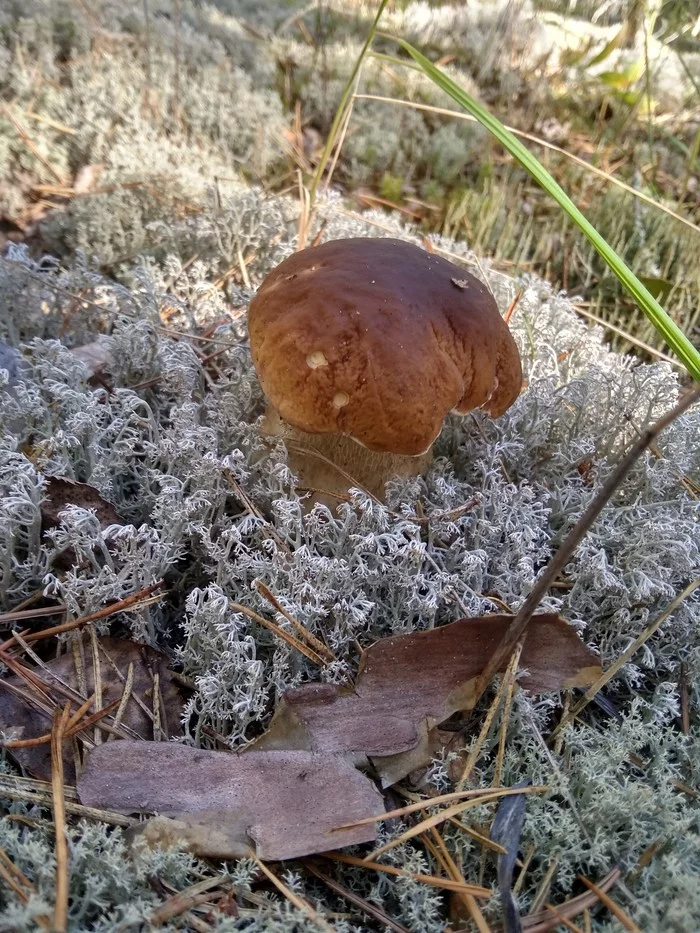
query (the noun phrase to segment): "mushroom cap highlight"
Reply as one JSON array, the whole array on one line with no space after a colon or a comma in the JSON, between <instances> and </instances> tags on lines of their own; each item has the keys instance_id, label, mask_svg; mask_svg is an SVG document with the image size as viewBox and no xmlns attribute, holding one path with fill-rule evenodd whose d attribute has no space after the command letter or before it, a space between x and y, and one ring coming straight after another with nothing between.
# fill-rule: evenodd
<instances>
[{"instance_id":1,"label":"mushroom cap highlight","mask_svg":"<svg viewBox=\"0 0 700 933\"><path fill-rule=\"evenodd\" d=\"M294 253L267 275L249 308L250 350L264 393L286 422L308 433L345 434L371 450L408 455L425 453L439 433L447 412L465 413L479 407L498 418L517 398L523 379L518 348L489 291L478 279L448 261L401 240L389 238L352 238L335 240Z\"/></svg>"}]
</instances>

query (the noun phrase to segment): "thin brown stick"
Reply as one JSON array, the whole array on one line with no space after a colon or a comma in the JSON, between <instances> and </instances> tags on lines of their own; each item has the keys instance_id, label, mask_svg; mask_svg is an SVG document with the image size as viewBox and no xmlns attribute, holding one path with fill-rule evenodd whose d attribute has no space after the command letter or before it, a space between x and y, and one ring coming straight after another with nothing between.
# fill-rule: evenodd
<instances>
[{"instance_id":1,"label":"thin brown stick","mask_svg":"<svg viewBox=\"0 0 700 933\"><path fill-rule=\"evenodd\" d=\"M547 591L566 565L594 522L639 458L659 434L700 398L700 386L696 386L685 395L672 410L660 418L643 433L612 472L599 493L590 504L541 573L528 597L510 625L480 676L475 687L475 702L482 696L491 680L509 656L524 633L533 615Z\"/></svg>"},{"instance_id":2,"label":"thin brown stick","mask_svg":"<svg viewBox=\"0 0 700 933\"><path fill-rule=\"evenodd\" d=\"M556 910L560 916L570 919L597 905L599 901L595 893L587 892L556 906ZM546 933L556 927L560 921L546 908L538 913L523 918L523 933ZM603 891L608 891L621 875L620 869L615 868L599 881L598 888Z\"/></svg>"},{"instance_id":3,"label":"thin brown stick","mask_svg":"<svg viewBox=\"0 0 700 933\"><path fill-rule=\"evenodd\" d=\"M582 929L565 917L552 905L548 904L545 904L545 909L552 913L559 923L563 925L573 933L583 933Z\"/></svg>"},{"instance_id":4,"label":"thin brown stick","mask_svg":"<svg viewBox=\"0 0 700 933\"><path fill-rule=\"evenodd\" d=\"M251 848L250 856L256 863L258 867L263 873L272 883L297 909L306 914L322 929L330 933L335 933L335 929L304 899L295 893L259 859Z\"/></svg>"},{"instance_id":5,"label":"thin brown stick","mask_svg":"<svg viewBox=\"0 0 700 933\"><path fill-rule=\"evenodd\" d=\"M181 915L203 901L199 900L205 893L222 884L225 879L220 876L215 876L196 883L169 898L151 914L149 921L152 926L159 926ZM206 901L212 896L208 894Z\"/></svg>"},{"instance_id":6,"label":"thin brown stick","mask_svg":"<svg viewBox=\"0 0 700 933\"><path fill-rule=\"evenodd\" d=\"M132 693L135 673L134 665L131 661L128 667L126 680L117 711L114 718L114 725L115 729L119 727ZM107 738L108 743L115 738L115 733L111 733Z\"/></svg>"},{"instance_id":7,"label":"thin brown stick","mask_svg":"<svg viewBox=\"0 0 700 933\"><path fill-rule=\"evenodd\" d=\"M27 148L44 167L58 182L61 186L65 184L65 180L40 151L24 128L14 116L9 106L5 105L3 109L15 128L18 134Z\"/></svg>"},{"instance_id":8,"label":"thin brown stick","mask_svg":"<svg viewBox=\"0 0 700 933\"><path fill-rule=\"evenodd\" d=\"M161 705L160 682L159 674L156 670L153 674L152 706L153 716L153 741L159 742L165 737L161 727Z\"/></svg>"},{"instance_id":9,"label":"thin brown stick","mask_svg":"<svg viewBox=\"0 0 700 933\"><path fill-rule=\"evenodd\" d=\"M516 793L540 793L548 788L541 786L534 786L516 789L498 790L486 794L474 800L463 801L442 810L436 814L428 817L411 827L399 836L377 848L366 857L366 861L374 861L378 856L419 835L432 827L440 824L450 817L458 814L467 809Z\"/></svg>"},{"instance_id":10,"label":"thin brown stick","mask_svg":"<svg viewBox=\"0 0 700 933\"><path fill-rule=\"evenodd\" d=\"M326 666L326 661L322 658L312 649L282 629L273 622L267 619L258 613L239 603L230 603L230 610L244 614L272 632L278 637L297 650L315 664L322 668Z\"/></svg>"},{"instance_id":11,"label":"thin brown stick","mask_svg":"<svg viewBox=\"0 0 700 933\"><path fill-rule=\"evenodd\" d=\"M372 904L331 878L306 859L302 864L309 873L313 875L341 897L357 907L381 925L398 933L409 933L407 928L393 920L380 908Z\"/></svg>"},{"instance_id":12,"label":"thin brown stick","mask_svg":"<svg viewBox=\"0 0 700 933\"><path fill-rule=\"evenodd\" d=\"M273 608L287 619L301 637L305 639L309 644L317 653L331 662L336 660L335 656L331 650L322 642L317 638L300 622L285 609L276 597L264 583L261 579L257 578L253 584L262 597L273 606Z\"/></svg>"},{"instance_id":13,"label":"thin brown stick","mask_svg":"<svg viewBox=\"0 0 700 933\"><path fill-rule=\"evenodd\" d=\"M384 812L379 815L363 818L353 822L336 827L331 832L338 831L387 820L400 818L412 813L455 801L486 797L491 798L494 792L498 792L502 796L517 794L521 793L523 789L486 787L482 788L455 791L434 797L420 799L403 807ZM535 788L540 791L547 791L547 786L543 785Z\"/></svg>"},{"instance_id":14,"label":"thin brown stick","mask_svg":"<svg viewBox=\"0 0 700 933\"><path fill-rule=\"evenodd\" d=\"M470 892L476 897L489 898L493 895L493 891L484 887L467 883L462 884L451 879L437 877L433 875L417 874L404 869L400 869L393 866L375 862L369 862L361 858L333 851L324 853L322 857L338 862L384 873L398 877L407 877L417 882L445 890L456 891L464 890Z\"/></svg>"},{"instance_id":15,"label":"thin brown stick","mask_svg":"<svg viewBox=\"0 0 700 933\"><path fill-rule=\"evenodd\" d=\"M624 928L632 933L642 933L641 929L634 922L624 910L599 886L580 873L576 876L589 890L593 892L596 896L620 922Z\"/></svg>"},{"instance_id":16,"label":"thin brown stick","mask_svg":"<svg viewBox=\"0 0 700 933\"><path fill-rule=\"evenodd\" d=\"M510 662L506 674L502 679L495 696L488 710L475 743L467 758L459 781L457 785L459 789L463 789L479 757L506 690L509 682L508 672L513 668Z\"/></svg>"},{"instance_id":17,"label":"thin brown stick","mask_svg":"<svg viewBox=\"0 0 700 933\"><path fill-rule=\"evenodd\" d=\"M506 854L507 851L504 846L492 840L488 837L469 826L457 817L450 817L447 822L455 826L468 835L482 846L497 854Z\"/></svg>"},{"instance_id":18,"label":"thin brown stick","mask_svg":"<svg viewBox=\"0 0 700 933\"><path fill-rule=\"evenodd\" d=\"M128 827L139 823L138 819L114 812L85 806L69 800L64 803L66 812L75 816L123 827ZM47 808L51 807L51 794L39 791L28 790L2 785L2 795L7 798L33 804Z\"/></svg>"},{"instance_id":19,"label":"thin brown stick","mask_svg":"<svg viewBox=\"0 0 700 933\"><path fill-rule=\"evenodd\" d=\"M86 616L34 633L21 633L27 642L33 642L70 631L92 622L100 620L122 611L132 608L135 604L149 596L164 585L164 581L160 580L140 591ZM13 636L0 645L0 651L6 651L17 644L17 639Z\"/></svg>"},{"instance_id":20,"label":"thin brown stick","mask_svg":"<svg viewBox=\"0 0 700 933\"><path fill-rule=\"evenodd\" d=\"M36 892L35 886L13 862L4 850L0 846L0 875L24 905L28 902L31 894ZM51 926L49 919L45 914L34 918L37 925L43 930L49 931Z\"/></svg>"},{"instance_id":21,"label":"thin brown stick","mask_svg":"<svg viewBox=\"0 0 700 933\"><path fill-rule=\"evenodd\" d=\"M578 164L585 169L601 177L612 184L623 189L634 197L647 203L670 216L675 220L688 227L696 233L700 232L700 228L689 219L684 217L662 203L657 201L610 174L605 172L566 149L557 146L540 137L528 133L511 126L505 126L509 131L515 135L562 155ZM418 110L436 113L467 122L478 122L474 116L460 112L434 106L401 99L376 95L354 93L353 98L359 100L369 100L403 106Z\"/></svg>"},{"instance_id":22,"label":"thin brown stick","mask_svg":"<svg viewBox=\"0 0 700 933\"><path fill-rule=\"evenodd\" d=\"M15 610L0 614L0 625L8 624L12 622L25 620L31 618L36 618L53 615L65 614L66 610L66 606L57 606L23 610Z\"/></svg>"},{"instance_id":23,"label":"thin brown stick","mask_svg":"<svg viewBox=\"0 0 700 933\"><path fill-rule=\"evenodd\" d=\"M94 626L90 626L89 629L92 657L94 690L95 700L95 710L96 712L102 708L102 687L101 664L99 654L98 641ZM102 734L96 725L94 732L94 745L101 744L102 740Z\"/></svg>"},{"instance_id":24,"label":"thin brown stick","mask_svg":"<svg viewBox=\"0 0 700 933\"><path fill-rule=\"evenodd\" d=\"M466 883L463 875L449 852L441 835L436 827L432 827L430 833L435 843L437 857L452 880ZM455 892L465 905L479 933L490 933L490 929L483 915L476 899L473 895L465 891Z\"/></svg>"},{"instance_id":25,"label":"thin brown stick","mask_svg":"<svg viewBox=\"0 0 700 933\"><path fill-rule=\"evenodd\" d=\"M19 748L36 746L51 741L52 737L52 731L37 737L18 740L8 740L3 742L3 747L10 748ZM76 712L72 714L66 726L66 736L68 736L76 724L88 709L92 703L94 698L90 697Z\"/></svg>"},{"instance_id":26,"label":"thin brown stick","mask_svg":"<svg viewBox=\"0 0 700 933\"><path fill-rule=\"evenodd\" d=\"M549 738L555 739L562 731L594 698L602 688L606 685L625 663L629 661L636 652L658 629L663 623L683 602L690 595L700 586L700 577L698 577L681 592L674 599L634 641L595 682L578 702L563 716Z\"/></svg>"},{"instance_id":27,"label":"thin brown stick","mask_svg":"<svg viewBox=\"0 0 700 933\"><path fill-rule=\"evenodd\" d=\"M524 293L523 288L520 288L509 305L504 315L504 322L509 325L513 315Z\"/></svg>"},{"instance_id":28,"label":"thin brown stick","mask_svg":"<svg viewBox=\"0 0 700 933\"><path fill-rule=\"evenodd\" d=\"M57 933L66 933L68 920L69 870L65 809L63 760L62 747L65 729L70 716L70 705L66 704L62 711L56 711L54 715L51 746L52 790L55 837L56 867L56 889L53 922L53 930Z\"/></svg>"},{"instance_id":29,"label":"thin brown stick","mask_svg":"<svg viewBox=\"0 0 700 933\"><path fill-rule=\"evenodd\" d=\"M494 771L493 784L500 785L502 776L503 764L505 753L507 734L519 661L522 651L522 640L517 645L503 679L507 683L499 739L499 743Z\"/></svg>"}]
</instances>

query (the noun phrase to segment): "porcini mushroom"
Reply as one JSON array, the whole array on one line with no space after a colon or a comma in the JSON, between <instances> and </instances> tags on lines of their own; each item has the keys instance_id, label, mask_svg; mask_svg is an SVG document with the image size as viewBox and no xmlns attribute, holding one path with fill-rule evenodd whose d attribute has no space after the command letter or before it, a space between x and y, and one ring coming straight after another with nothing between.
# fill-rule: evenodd
<instances>
[{"instance_id":1,"label":"porcini mushroom","mask_svg":"<svg viewBox=\"0 0 700 933\"><path fill-rule=\"evenodd\" d=\"M342 496L353 481L382 499L386 481L394 475L418 475L430 463L430 449L449 411L466 413L480 407L494 417L502 415L520 393L522 374L519 352L489 290L478 279L445 259L400 240L388 238L355 238L330 241L292 254L266 277L249 308L249 329L252 358L268 403L263 432L284 437L290 454L290 467L299 475L301 487Z\"/></svg>"}]
</instances>

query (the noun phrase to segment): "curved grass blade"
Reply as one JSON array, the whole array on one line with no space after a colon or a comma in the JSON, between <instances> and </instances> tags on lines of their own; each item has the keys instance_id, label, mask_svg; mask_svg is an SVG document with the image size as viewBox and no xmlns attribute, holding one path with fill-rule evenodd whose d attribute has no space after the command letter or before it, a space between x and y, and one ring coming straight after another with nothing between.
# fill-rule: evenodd
<instances>
[{"instance_id":1,"label":"curved grass blade","mask_svg":"<svg viewBox=\"0 0 700 933\"><path fill-rule=\"evenodd\" d=\"M609 267L653 324L693 378L700 381L700 353L638 278L583 214L535 156L482 105L408 42L398 37L391 37L410 55L428 77L464 109L475 117L531 175L535 180L559 205L590 241Z\"/></svg>"}]
</instances>

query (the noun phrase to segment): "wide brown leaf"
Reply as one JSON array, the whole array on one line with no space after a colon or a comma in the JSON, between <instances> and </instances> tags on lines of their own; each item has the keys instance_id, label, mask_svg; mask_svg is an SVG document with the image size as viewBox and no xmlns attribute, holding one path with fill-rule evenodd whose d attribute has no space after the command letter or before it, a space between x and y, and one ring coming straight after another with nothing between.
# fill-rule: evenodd
<instances>
[{"instance_id":1,"label":"wide brown leaf","mask_svg":"<svg viewBox=\"0 0 700 933\"><path fill-rule=\"evenodd\" d=\"M370 759L387 787L429 760L434 752L434 728L456 712L473 709L475 683L512 620L511 616L495 615L461 620L435 629L380 640L365 651L354 687L346 688L312 683L286 692L267 732L252 746L256 749L298 748L321 753L347 755L359 766L367 766ZM572 627L555 613L535 614L527 630L520 662L522 688L535 694L591 684L600 673L597 656L583 644Z\"/></svg>"},{"instance_id":2,"label":"wide brown leaf","mask_svg":"<svg viewBox=\"0 0 700 933\"><path fill-rule=\"evenodd\" d=\"M79 797L84 805L125 812L156 812L161 815L145 827L148 843L179 842L199 855L220 858L245 857L252 846L260 858L274 860L293 858L376 839L375 824L334 831L336 827L385 812L381 795L374 785L344 757L298 751L253 752L242 754L202 750L173 743L147 743L135 741L122 741L94 748L78 784Z\"/></svg>"}]
</instances>

